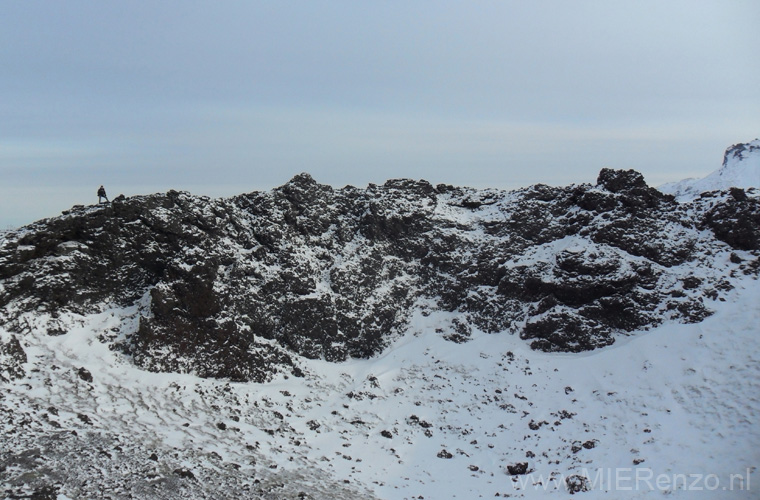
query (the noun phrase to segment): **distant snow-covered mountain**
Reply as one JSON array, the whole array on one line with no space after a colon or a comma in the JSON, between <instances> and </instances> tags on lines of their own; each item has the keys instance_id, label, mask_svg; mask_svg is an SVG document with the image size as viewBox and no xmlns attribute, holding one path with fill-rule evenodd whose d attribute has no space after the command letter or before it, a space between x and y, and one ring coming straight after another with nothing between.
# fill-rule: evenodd
<instances>
[{"instance_id":1,"label":"distant snow-covered mountain","mask_svg":"<svg viewBox=\"0 0 760 500\"><path fill-rule=\"evenodd\" d=\"M732 187L743 188L760 188L760 139L756 139L748 143L735 144L726 150L721 168L701 179L690 178L681 181L664 184L658 188L661 192L674 195L680 201L689 201L699 196L701 193L728 189Z\"/></svg>"}]
</instances>

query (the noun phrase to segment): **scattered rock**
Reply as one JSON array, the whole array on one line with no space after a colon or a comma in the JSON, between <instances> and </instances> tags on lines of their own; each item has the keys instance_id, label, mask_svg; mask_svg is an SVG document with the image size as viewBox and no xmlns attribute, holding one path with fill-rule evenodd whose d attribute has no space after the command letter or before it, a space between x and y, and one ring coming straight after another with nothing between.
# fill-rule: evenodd
<instances>
[{"instance_id":1,"label":"scattered rock","mask_svg":"<svg viewBox=\"0 0 760 500\"><path fill-rule=\"evenodd\" d=\"M589 491L591 490L591 485L589 480L585 476L577 475L572 475L565 478L565 484L567 489L570 494Z\"/></svg>"},{"instance_id":2,"label":"scattered rock","mask_svg":"<svg viewBox=\"0 0 760 500\"><path fill-rule=\"evenodd\" d=\"M529 466L528 462L520 462L508 465L507 466L507 470L508 474L513 476L516 475L526 475L529 471Z\"/></svg>"},{"instance_id":3,"label":"scattered rock","mask_svg":"<svg viewBox=\"0 0 760 500\"><path fill-rule=\"evenodd\" d=\"M93 382L93 378L91 374L88 370L83 367L82 367L78 369L77 373L80 379L86 382L91 383Z\"/></svg>"},{"instance_id":4,"label":"scattered rock","mask_svg":"<svg viewBox=\"0 0 760 500\"><path fill-rule=\"evenodd\" d=\"M186 468L176 468L173 473L179 477L183 479L195 479L195 477L194 473L190 470Z\"/></svg>"},{"instance_id":5,"label":"scattered rock","mask_svg":"<svg viewBox=\"0 0 760 500\"><path fill-rule=\"evenodd\" d=\"M531 430L538 430L544 425L548 425L548 421L543 421L537 422L533 420L531 420L528 425Z\"/></svg>"},{"instance_id":6,"label":"scattered rock","mask_svg":"<svg viewBox=\"0 0 760 500\"><path fill-rule=\"evenodd\" d=\"M89 425L93 425L93 423L91 419L88 415L80 413L78 415L77 413L77 418L85 424Z\"/></svg>"}]
</instances>

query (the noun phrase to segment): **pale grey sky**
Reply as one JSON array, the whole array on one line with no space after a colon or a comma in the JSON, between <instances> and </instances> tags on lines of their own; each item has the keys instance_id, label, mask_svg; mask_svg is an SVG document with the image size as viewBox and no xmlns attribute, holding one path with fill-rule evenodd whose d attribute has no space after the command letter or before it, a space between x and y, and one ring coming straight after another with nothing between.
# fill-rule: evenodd
<instances>
[{"instance_id":1,"label":"pale grey sky","mask_svg":"<svg viewBox=\"0 0 760 500\"><path fill-rule=\"evenodd\" d=\"M179 189L219 197L278 186L303 170L325 184L362 186L396 177L424 178L434 183L510 188L539 183L593 182L601 167L636 168L654 185L691 176L702 176L719 167L726 146L760 137L760 1L640 1L304 1L28 1L0 0L0 229L55 215L75 204L95 203L97 186L104 184L111 197Z\"/></svg>"}]
</instances>

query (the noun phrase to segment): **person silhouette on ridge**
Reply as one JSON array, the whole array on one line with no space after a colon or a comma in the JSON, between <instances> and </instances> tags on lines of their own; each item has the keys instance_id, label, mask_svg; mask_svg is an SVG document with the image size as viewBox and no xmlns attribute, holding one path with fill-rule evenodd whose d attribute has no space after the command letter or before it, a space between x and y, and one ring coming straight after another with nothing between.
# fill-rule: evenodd
<instances>
[{"instance_id":1,"label":"person silhouette on ridge","mask_svg":"<svg viewBox=\"0 0 760 500\"><path fill-rule=\"evenodd\" d=\"M102 199L104 199L107 204L109 201L106 194L105 188L101 185L97 192L98 198L98 204L102 203Z\"/></svg>"}]
</instances>

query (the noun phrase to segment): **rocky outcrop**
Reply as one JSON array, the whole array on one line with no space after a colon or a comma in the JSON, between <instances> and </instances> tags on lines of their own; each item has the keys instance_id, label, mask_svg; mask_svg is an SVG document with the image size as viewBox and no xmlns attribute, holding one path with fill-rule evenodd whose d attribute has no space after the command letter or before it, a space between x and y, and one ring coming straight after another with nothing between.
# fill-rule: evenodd
<instances>
[{"instance_id":1,"label":"rocky outcrop","mask_svg":"<svg viewBox=\"0 0 760 500\"><path fill-rule=\"evenodd\" d=\"M16 336L10 336L7 341L0 340L0 381L5 382L16 379L22 378L25 374L23 364L27 362L27 356Z\"/></svg>"},{"instance_id":2,"label":"rocky outcrop","mask_svg":"<svg viewBox=\"0 0 760 500\"><path fill-rule=\"evenodd\" d=\"M757 272L758 199L738 190L683 205L647 185L639 172L603 169L596 184L555 187L539 185L517 191L477 190L410 180L391 180L382 185L333 189L302 173L273 191L250 193L227 199L211 199L180 192L116 199L109 205L73 208L61 217L44 220L6 235L0 245L0 325L22 336L32 328L44 328L51 335L67 334L66 317L140 304L139 326L118 340L107 339L147 370L190 372L206 377L264 381L277 372L299 376L298 356L336 361L376 355L407 328L412 313L455 312L446 338L464 343L474 331L518 335L538 350L578 352L612 344L617 335L672 321L699 321L710 314L708 303L729 288L731 272Z\"/></svg>"},{"instance_id":3,"label":"rocky outcrop","mask_svg":"<svg viewBox=\"0 0 760 500\"><path fill-rule=\"evenodd\" d=\"M705 213L702 221L704 225L710 228L718 239L725 242L735 248L743 250L760 250L760 199L748 197L744 189L738 188L731 188L728 196L723 198L721 202L715 205Z\"/></svg>"},{"instance_id":4,"label":"rocky outcrop","mask_svg":"<svg viewBox=\"0 0 760 500\"><path fill-rule=\"evenodd\" d=\"M680 201L692 201L704 194L719 191L724 191L734 188L739 188L753 191L760 188L760 140L756 139L748 143L741 143L733 145L726 149L721 167L705 177L700 179L686 179L678 182L668 183L658 187L662 191L673 195Z\"/></svg>"},{"instance_id":5,"label":"rocky outcrop","mask_svg":"<svg viewBox=\"0 0 760 500\"><path fill-rule=\"evenodd\" d=\"M753 155L760 153L760 140L756 139L748 143L741 143L735 144L726 149L722 164L723 169L727 167L733 162L738 162L746 159Z\"/></svg>"}]
</instances>

